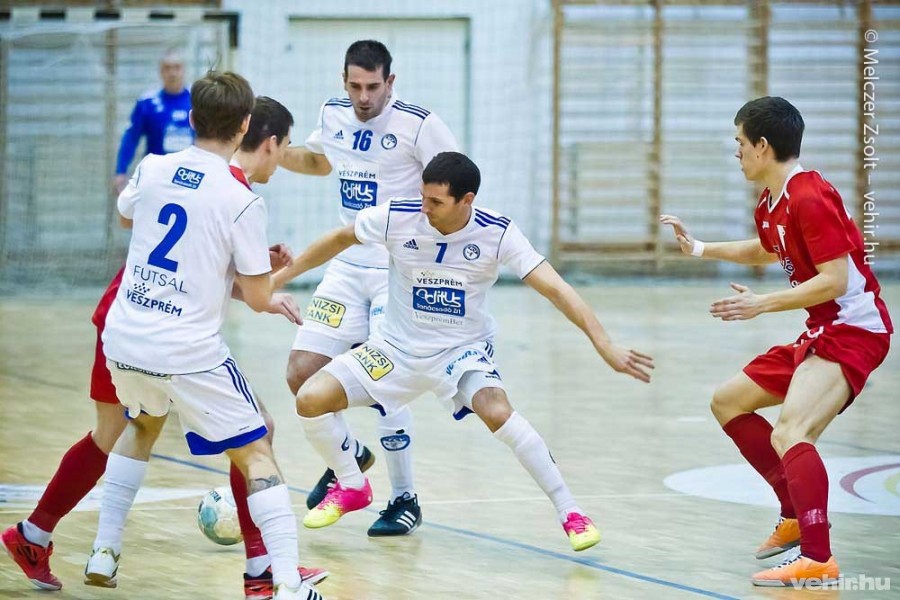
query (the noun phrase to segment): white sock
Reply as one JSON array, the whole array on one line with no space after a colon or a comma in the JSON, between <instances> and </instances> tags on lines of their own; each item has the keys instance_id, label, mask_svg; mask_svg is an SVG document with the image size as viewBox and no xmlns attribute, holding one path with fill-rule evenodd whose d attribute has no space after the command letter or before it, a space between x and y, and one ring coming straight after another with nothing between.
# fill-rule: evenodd
<instances>
[{"instance_id":1,"label":"white sock","mask_svg":"<svg viewBox=\"0 0 900 600\"><path fill-rule=\"evenodd\" d=\"M145 476L148 463L111 452L107 464L102 487L102 496L98 529L93 548L111 548L118 555L121 551L123 532L128 513Z\"/></svg>"},{"instance_id":2,"label":"white sock","mask_svg":"<svg viewBox=\"0 0 900 600\"><path fill-rule=\"evenodd\" d=\"M565 522L568 512L582 512L578 507L544 441L528 421L517 412L513 412L507 422L494 433L495 437L509 446L517 458L552 502L557 512L561 522Z\"/></svg>"},{"instance_id":3,"label":"white sock","mask_svg":"<svg viewBox=\"0 0 900 600\"><path fill-rule=\"evenodd\" d=\"M251 494L248 498L249 512L255 524L260 530L271 560L274 585L285 584L292 588L298 588L301 584L298 568L299 560L296 517L292 511L289 492L286 485L282 484Z\"/></svg>"},{"instance_id":4,"label":"white sock","mask_svg":"<svg viewBox=\"0 0 900 600\"><path fill-rule=\"evenodd\" d=\"M267 554L264 555L248 558L246 560L245 572L251 577L258 577L264 573L271 565L271 560Z\"/></svg>"},{"instance_id":5,"label":"white sock","mask_svg":"<svg viewBox=\"0 0 900 600\"><path fill-rule=\"evenodd\" d=\"M300 418L308 440L317 452L334 472L337 479L342 487L359 489L365 485L365 479L355 459L356 445L342 417L338 418L334 413L328 413L314 418Z\"/></svg>"},{"instance_id":6,"label":"white sock","mask_svg":"<svg viewBox=\"0 0 900 600\"><path fill-rule=\"evenodd\" d=\"M413 479L413 473L411 457L412 415L408 406L404 406L400 411L384 417L380 417L378 423L378 432L381 444L384 451L390 479L392 486L392 499L397 498L408 492L410 496L415 495Z\"/></svg>"},{"instance_id":7,"label":"white sock","mask_svg":"<svg viewBox=\"0 0 900 600\"><path fill-rule=\"evenodd\" d=\"M46 548L48 547L51 539L51 533L43 530L26 519L22 521L22 532L25 538L30 542Z\"/></svg>"}]
</instances>

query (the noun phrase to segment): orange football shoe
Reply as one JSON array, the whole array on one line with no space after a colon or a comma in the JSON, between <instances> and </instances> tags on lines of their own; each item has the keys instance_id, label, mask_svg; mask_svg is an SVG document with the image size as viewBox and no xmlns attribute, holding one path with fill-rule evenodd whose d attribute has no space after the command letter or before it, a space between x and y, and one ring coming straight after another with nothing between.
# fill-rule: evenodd
<instances>
[{"instance_id":1,"label":"orange football shoe","mask_svg":"<svg viewBox=\"0 0 900 600\"><path fill-rule=\"evenodd\" d=\"M778 522L773 532L765 542L756 550L755 557L761 560L777 555L797 546L800 544L801 537L798 519L785 518L781 517Z\"/></svg>"},{"instance_id":2,"label":"orange football shoe","mask_svg":"<svg viewBox=\"0 0 900 600\"><path fill-rule=\"evenodd\" d=\"M823 563L815 561L802 555L798 555L773 568L758 572L751 577L753 586L776 587L791 587L800 588L809 586L817 588L838 582L840 577L839 567L833 556Z\"/></svg>"}]
</instances>

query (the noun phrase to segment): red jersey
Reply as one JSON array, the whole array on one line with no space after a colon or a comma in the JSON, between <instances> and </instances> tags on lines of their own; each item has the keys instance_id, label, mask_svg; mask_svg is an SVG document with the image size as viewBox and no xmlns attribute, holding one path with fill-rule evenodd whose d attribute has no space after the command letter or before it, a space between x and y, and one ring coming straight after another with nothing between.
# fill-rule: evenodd
<instances>
[{"instance_id":1,"label":"red jersey","mask_svg":"<svg viewBox=\"0 0 900 600\"><path fill-rule=\"evenodd\" d=\"M755 221L761 245L768 251L776 254L793 288L817 275L816 265L845 256L848 262L848 279L847 290L841 297L807 308L809 316L805 324L809 330L826 325L846 324L877 333L893 333L892 323L885 304L880 296L880 286L869 266L865 263L863 238L860 231L845 208L842 200L835 188L816 171L805 171L798 165L788 176L780 196L774 199L769 190L764 190L755 212Z\"/></svg>"},{"instance_id":2,"label":"red jersey","mask_svg":"<svg viewBox=\"0 0 900 600\"><path fill-rule=\"evenodd\" d=\"M238 166L234 164L230 164L229 167L232 174L239 182L249 189L251 189L250 185L243 170Z\"/></svg>"}]
</instances>

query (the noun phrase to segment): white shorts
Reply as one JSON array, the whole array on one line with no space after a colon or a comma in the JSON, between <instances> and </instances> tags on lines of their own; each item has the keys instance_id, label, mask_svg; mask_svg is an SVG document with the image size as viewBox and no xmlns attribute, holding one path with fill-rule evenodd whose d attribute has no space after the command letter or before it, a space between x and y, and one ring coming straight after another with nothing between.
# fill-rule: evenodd
<instances>
[{"instance_id":1,"label":"white shorts","mask_svg":"<svg viewBox=\"0 0 900 600\"><path fill-rule=\"evenodd\" d=\"M323 369L339 380L345 390L349 406L373 406L386 414L392 414L426 392L433 392L441 402L452 398L454 417L458 420L472 412L472 399L479 390L490 387L505 389L493 359L493 343L489 340L472 345L453 348L427 358L410 356L380 338L371 338L359 347L339 355Z\"/></svg>"},{"instance_id":2,"label":"white shorts","mask_svg":"<svg viewBox=\"0 0 900 600\"><path fill-rule=\"evenodd\" d=\"M303 325L299 327L292 349L312 352L333 358L367 339L375 333L383 317L388 295L388 270L357 266L338 260L332 260L307 307Z\"/></svg>"},{"instance_id":3,"label":"white shorts","mask_svg":"<svg viewBox=\"0 0 900 600\"><path fill-rule=\"evenodd\" d=\"M182 427L191 453L197 455L218 454L230 448L238 448L265 436L268 432L252 391L233 359L229 357L222 365L209 371L180 375L169 375L153 373L110 360L106 360L119 398L131 418L135 418L142 412L158 417L168 414L172 402L177 406Z\"/></svg>"}]
</instances>

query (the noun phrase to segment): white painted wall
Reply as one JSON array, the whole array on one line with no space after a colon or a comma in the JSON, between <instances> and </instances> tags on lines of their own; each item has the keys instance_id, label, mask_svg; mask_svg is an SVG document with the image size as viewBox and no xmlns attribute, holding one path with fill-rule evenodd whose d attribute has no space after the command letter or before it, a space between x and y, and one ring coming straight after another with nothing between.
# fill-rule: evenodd
<instances>
[{"instance_id":1,"label":"white painted wall","mask_svg":"<svg viewBox=\"0 0 900 600\"><path fill-rule=\"evenodd\" d=\"M549 64L549 45L542 39L549 31L550 10L548 0L448 0L437 4L415 0L394 0L390 2L303 0L225 0L222 8L240 12L240 44L231 66L249 78L256 92L284 101L295 117L294 143L301 143L314 126L319 104L330 97L342 94L340 77L347 40L374 38L384 41L394 56L398 92L404 99L435 111L450 125L465 151L480 166L483 181L478 203L501 211L517 221L541 251L547 251L549 203L548 176L537 176L549 170L549 81L535 66ZM327 185L308 177L280 171L267 186L258 188L270 204L270 240L285 240L298 250L337 222L336 192L327 195ZM325 40L319 49L305 44L296 36L310 28L310 19L344 19L340 25L325 20L315 34ZM467 30L469 47L468 80L462 76L465 57L446 56L448 52L461 51L456 35ZM467 114L454 114L461 93L470 97ZM438 20L412 23L414 19ZM314 272L306 281L318 278ZM328 182L336 190L336 180Z\"/></svg>"}]
</instances>

